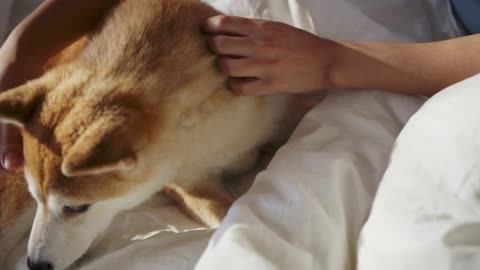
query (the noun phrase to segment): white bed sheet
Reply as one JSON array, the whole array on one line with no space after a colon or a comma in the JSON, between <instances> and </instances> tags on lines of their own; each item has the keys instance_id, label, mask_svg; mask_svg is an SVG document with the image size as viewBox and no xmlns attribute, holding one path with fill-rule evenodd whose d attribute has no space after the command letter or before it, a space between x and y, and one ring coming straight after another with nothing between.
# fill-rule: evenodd
<instances>
[{"instance_id":1,"label":"white bed sheet","mask_svg":"<svg viewBox=\"0 0 480 270\"><path fill-rule=\"evenodd\" d=\"M287 145L278 152L265 172L258 176L255 184L249 192L233 206L222 226L217 230L197 265L195 270L226 269L238 270L251 269L300 269L333 270L355 269L357 264L357 243L362 226L368 217L371 205L389 158L390 152L396 137L408 119L421 105L425 99L372 91L340 91L331 92L326 99L306 116ZM305 0L311 4L319 4L311 18L317 34L334 38L399 41L428 41L455 37L463 33L454 20L448 1L387 1L377 2L357 0L333 1ZM375 263L379 255L372 252L361 258ZM395 244L380 240L376 248ZM374 269L392 269L384 264ZM379 215L376 221L381 226L383 217ZM403 269L436 269L428 268L398 268ZM370 233L375 236L375 228Z\"/></svg>"},{"instance_id":2,"label":"white bed sheet","mask_svg":"<svg viewBox=\"0 0 480 270\"><path fill-rule=\"evenodd\" d=\"M77 268L86 270L105 269L166 269L175 270L192 269L203 252L197 270L233 269L352 269L355 264L355 247L360 225L364 221L387 161L392 144L405 122L420 106L424 99L371 91L334 91L327 99L308 114L290 142L281 149L268 169L260 175L251 191L235 204L224 222L209 243L213 232L188 219L171 205L159 198L117 218L104 239ZM403 0L390 1L390 20L376 20L375 2L358 0L344 0L340 1L318 0L318 4L329 8L314 11L306 6L307 0L205 0L228 14L266 18L285 22L318 34L333 37L390 40L440 39L459 35L460 31L453 21L449 7L440 0L423 1L425 11L409 14L408 7L413 1ZM11 269L25 269L25 241L22 241L9 261ZM443 18L449 21L435 28L435 24L423 24L429 18ZM406 36L407 25L416 29L414 36Z\"/></svg>"},{"instance_id":3,"label":"white bed sheet","mask_svg":"<svg viewBox=\"0 0 480 270\"><path fill-rule=\"evenodd\" d=\"M363 230L359 250L358 270L405 270L409 269L462 270L473 270L480 269L480 109L480 74L450 87L432 98L413 116L398 138L395 149L392 154L391 161L380 186L369 220Z\"/></svg>"},{"instance_id":4,"label":"white bed sheet","mask_svg":"<svg viewBox=\"0 0 480 270\"><path fill-rule=\"evenodd\" d=\"M288 144L281 148L265 171L258 176L252 189L234 205L223 224L215 234L196 268L197 270L220 269L260 269L264 270L291 269L334 270L355 269L356 241L363 223L368 215L376 189L387 163L392 144L403 125L422 103L424 99L373 91L349 91L345 90L332 93L306 116L291 138Z\"/></svg>"},{"instance_id":5,"label":"white bed sheet","mask_svg":"<svg viewBox=\"0 0 480 270\"><path fill-rule=\"evenodd\" d=\"M152 269L167 270L192 270L198 258L204 250L213 231L190 219L182 213L169 201L159 194L146 203L130 211L123 213L115 218L112 224L100 242L81 260L71 269L92 270L106 270L110 269L123 270L137 269L142 270ZM16 247L11 257L7 262L6 270L27 270L26 261L26 254L27 236Z\"/></svg>"}]
</instances>

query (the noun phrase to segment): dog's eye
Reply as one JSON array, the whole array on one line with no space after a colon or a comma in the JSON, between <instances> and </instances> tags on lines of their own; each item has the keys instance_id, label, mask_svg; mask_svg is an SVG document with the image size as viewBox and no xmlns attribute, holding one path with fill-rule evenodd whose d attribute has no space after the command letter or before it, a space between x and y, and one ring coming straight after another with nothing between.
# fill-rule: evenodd
<instances>
[{"instance_id":1,"label":"dog's eye","mask_svg":"<svg viewBox=\"0 0 480 270\"><path fill-rule=\"evenodd\" d=\"M84 213L89 210L90 206L89 204L84 204L86 205L72 206L64 206L63 209L63 213L68 214L80 214Z\"/></svg>"}]
</instances>

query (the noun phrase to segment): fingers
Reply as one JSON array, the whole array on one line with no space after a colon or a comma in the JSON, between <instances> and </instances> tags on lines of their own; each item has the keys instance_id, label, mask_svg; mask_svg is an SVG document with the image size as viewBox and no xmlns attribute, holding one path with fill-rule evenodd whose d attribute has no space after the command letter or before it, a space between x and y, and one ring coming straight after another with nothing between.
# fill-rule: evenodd
<instances>
[{"instance_id":1,"label":"fingers","mask_svg":"<svg viewBox=\"0 0 480 270\"><path fill-rule=\"evenodd\" d=\"M20 132L17 128L7 125L2 124L0 127L0 159L1 165L4 170L0 169L0 172L5 170L10 171L15 170L23 166L23 155Z\"/></svg>"},{"instance_id":2,"label":"fingers","mask_svg":"<svg viewBox=\"0 0 480 270\"><path fill-rule=\"evenodd\" d=\"M208 44L211 51L220 56L217 63L219 68L222 73L230 77L228 81L228 87L237 94L244 95L256 95L271 94L272 92L266 79L268 72L272 67L273 62L270 56L275 51L271 44L273 44L267 37L269 27L270 23L266 21L221 15L209 18L204 25L204 30L212 35L209 39Z\"/></svg>"},{"instance_id":3,"label":"fingers","mask_svg":"<svg viewBox=\"0 0 480 270\"><path fill-rule=\"evenodd\" d=\"M220 57L218 60L218 66L221 71L226 75L232 77L252 77L263 78L264 66L260 61L254 59L246 58L238 58Z\"/></svg>"},{"instance_id":4,"label":"fingers","mask_svg":"<svg viewBox=\"0 0 480 270\"><path fill-rule=\"evenodd\" d=\"M250 19L239 17L228 16L222 15L218 15L220 16L215 16L210 18L206 20L203 27L206 32L216 34L230 35L243 36L248 36L254 33L255 27L254 21Z\"/></svg>"},{"instance_id":5,"label":"fingers","mask_svg":"<svg viewBox=\"0 0 480 270\"><path fill-rule=\"evenodd\" d=\"M212 51L217 54L227 56L236 56L245 57L255 55L259 52L259 47L255 40L243 37L239 37L225 36L218 35L210 38L209 41L209 46Z\"/></svg>"},{"instance_id":6,"label":"fingers","mask_svg":"<svg viewBox=\"0 0 480 270\"><path fill-rule=\"evenodd\" d=\"M21 152L21 147L16 146L12 146L6 148L3 156L2 165L3 168L8 171L13 171L23 166L23 160Z\"/></svg>"}]
</instances>

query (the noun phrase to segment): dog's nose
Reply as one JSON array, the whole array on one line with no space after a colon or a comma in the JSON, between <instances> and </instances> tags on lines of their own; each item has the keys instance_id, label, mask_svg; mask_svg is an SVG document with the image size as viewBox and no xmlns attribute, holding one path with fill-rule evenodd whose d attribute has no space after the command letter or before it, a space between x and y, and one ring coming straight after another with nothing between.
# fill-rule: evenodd
<instances>
[{"instance_id":1,"label":"dog's nose","mask_svg":"<svg viewBox=\"0 0 480 270\"><path fill-rule=\"evenodd\" d=\"M46 261L40 262L32 262L28 256L27 261L27 265L30 270L54 270L54 269L53 265L49 262L44 262Z\"/></svg>"}]
</instances>

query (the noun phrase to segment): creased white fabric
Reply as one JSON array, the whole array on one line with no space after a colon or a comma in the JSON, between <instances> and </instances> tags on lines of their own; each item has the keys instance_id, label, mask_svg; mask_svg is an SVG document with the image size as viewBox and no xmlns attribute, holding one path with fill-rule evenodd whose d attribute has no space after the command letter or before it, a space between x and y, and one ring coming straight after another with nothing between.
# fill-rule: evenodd
<instances>
[{"instance_id":1,"label":"creased white fabric","mask_svg":"<svg viewBox=\"0 0 480 270\"><path fill-rule=\"evenodd\" d=\"M245 0L241 1L235 0L201 0L201 1L209 4L225 14L253 18L258 18L282 22L286 23L305 30L314 33L315 29L310 13L307 7L304 3L305 0Z\"/></svg>"},{"instance_id":2,"label":"creased white fabric","mask_svg":"<svg viewBox=\"0 0 480 270\"><path fill-rule=\"evenodd\" d=\"M456 270L471 270L480 269L480 100L480 74L449 88L432 98L412 118L400 134L388 168L379 189L371 215L362 233L362 239L359 249L359 270L405 270L415 269Z\"/></svg>"},{"instance_id":3,"label":"creased white fabric","mask_svg":"<svg viewBox=\"0 0 480 270\"><path fill-rule=\"evenodd\" d=\"M71 269L86 270L107 270L111 269L122 270L149 270L153 269L164 270L191 270L208 243L213 231L191 220L182 213L170 202L159 195L133 210L122 213L116 217L100 242L92 248L86 256ZM26 252L27 238L18 244L8 261L5 270L27 270L26 259Z\"/></svg>"},{"instance_id":4,"label":"creased white fabric","mask_svg":"<svg viewBox=\"0 0 480 270\"><path fill-rule=\"evenodd\" d=\"M367 216L379 181L387 164L389 154L395 138L405 122L421 105L424 99L373 91L339 91L329 95L324 101L307 115L298 128L291 139L276 155L265 172L260 174L251 190L234 205L223 224L215 234L196 268L198 270L223 269L227 267L232 270L249 269L307 269L326 270L355 269L356 240L363 223Z\"/></svg>"},{"instance_id":5,"label":"creased white fabric","mask_svg":"<svg viewBox=\"0 0 480 270\"><path fill-rule=\"evenodd\" d=\"M198 270L234 269L326 269L331 270L354 269L356 244L360 229L367 216L377 187L387 163L392 144L403 125L422 103L423 99L372 91L336 91L307 115L288 145L281 149L267 170L260 175L251 191L234 204L225 221L209 243L197 267ZM351 39L427 41L457 36L461 33L454 21L447 0L410 1L406 0L371 1L349 0L205 0L228 14L282 21L326 37ZM182 270L192 269L213 232L187 219L170 206L160 203L135 210L118 217L101 243L82 264L83 270L107 269L136 269L140 270L159 269ZM388 222L382 226L382 206L378 206L365 230L360 256L361 267L383 262L374 251L393 245L389 242L375 242L378 238L369 228L391 229ZM25 242L19 244L14 256L10 260L8 269L25 269ZM450 242L457 243L459 238L454 236ZM381 13L379 7L391 11ZM389 253L378 253L387 258Z\"/></svg>"},{"instance_id":6,"label":"creased white fabric","mask_svg":"<svg viewBox=\"0 0 480 270\"><path fill-rule=\"evenodd\" d=\"M300 269L333 270L354 269L356 264L356 249L359 232L369 213L373 198L386 166L394 140L408 118L420 107L422 99L386 93L363 91L337 91L332 93L303 120L290 142L279 151L267 170L257 177L255 185L242 199L235 203L227 218L210 242L208 247L197 265L196 270L225 269ZM325 37L348 39L402 41L426 41L457 37L460 33L454 21L447 1L423 1L421 5L412 1L337 1L305 0L309 6L316 33ZM410 12L410 8L416 8L416 12Z\"/></svg>"}]
</instances>

